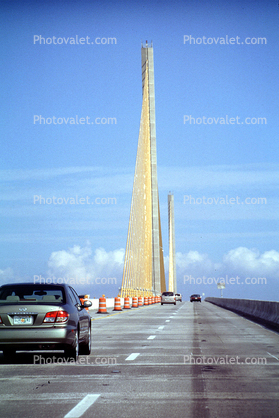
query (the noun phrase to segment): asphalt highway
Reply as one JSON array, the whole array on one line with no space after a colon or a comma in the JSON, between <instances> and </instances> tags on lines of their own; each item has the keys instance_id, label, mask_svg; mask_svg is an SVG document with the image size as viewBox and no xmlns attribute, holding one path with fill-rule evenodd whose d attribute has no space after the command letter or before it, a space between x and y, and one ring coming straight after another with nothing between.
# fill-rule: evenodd
<instances>
[{"instance_id":1,"label":"asphalt highway","mask_svg":"<svg viewBox=\"0 0 279 418\"><path fill-rule=\"evenodd\" d=\"M116 312L109 310L109 314L97 314L92 310L92 352L90 356L80 356L76 363L67 360L58 353L18 353L13 361L6 361L0 353L0 418L28 418L71 418L76 417L112 418L213 417L254 417L279 417L279 334L228 311L206 302L178 302L176 306L158 304Z\"/></svg>"}]
</instances>

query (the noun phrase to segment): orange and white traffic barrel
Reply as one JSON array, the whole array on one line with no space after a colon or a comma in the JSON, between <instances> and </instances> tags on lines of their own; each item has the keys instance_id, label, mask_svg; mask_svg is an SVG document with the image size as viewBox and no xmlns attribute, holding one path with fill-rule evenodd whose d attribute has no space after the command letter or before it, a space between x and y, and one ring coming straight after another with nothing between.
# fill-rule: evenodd
<instances>
[{"instance_id":1,"label":"orange and white traffic barrel","mask_svg":"<svg viewBox=\"0 0 279 418\"><path fill-rule=\"evenodd\" d=\"M137 308L138 306L138 302L137 297L132 297L132 308Z\"/></svg>"},{"instance_id":2,"label":"orange and white traffic barrel","mask_svg":"<svg viewBox=\"0 0 279 418\"><path fill-rule=\"evenodd\" d=\"M84 295L84 300L89 300L89 295L85 294L87 295ZM88 311L89 311L89 308L84 308Z\"/></svg>"},{"instance_id":3,"label":"orange and white traffic barrel","mask_svg":"<svg viewBox=\"0 0 279 418\"><path fill-rule=\"evenodd\" d=\"M150 297L148 297L148 303L149 305L152 304L152 298Z\"/></svg>"},{"instance_id":4,"label":"orange and white traffic barrel","mask_svg":"<svg viewBox=\"0 0 279 418\"><path fill-rule=\"evenodd\" d=\"M143 302L142 297L139 297L138 300L138 306L143 306Z\"/></svg>"},{"instance_id":5,"label":"orange and white traffic barrel","mask_svg":"<svg viewBox=\"0 0 279 418\"><path fill-rule=\"evenodd\" d=\"M125 297L124 300L124 309L130 309L130 298L129 297Z\"/></svg>"},{"instance_id":6,"label":"orange and white traffic barrel","mask_svg":"<svg viewBox=\"0 0 279 418\"><path fill-rule=\"evenodd\" d=\"M106 304L106 300L105 295L101 295L103 296L99 298L99 309L97 313L101 314L105 314L107 313Z\"/></svg>"},{"instance_id":7,"label":"orange and white traffic barrel","mask_svg":"<svg viewBox=\"0 0 279 418\"><path fill-rule=\"evenodd\" d=\"M148 301L148 297L144 297L144 305L148 305L149 304Z\"/></svg>"},{"instance_id":8,"label":"orange and white traffic barrel","mask_svg":"<svg viewBox=\"0 0 279 418\"><path fill-rule=\"evenodd\" d=\"M115 297L114 300L114 311L122 311L121 304L121 298L119 297Z\"/></svg>"}]
</instances>

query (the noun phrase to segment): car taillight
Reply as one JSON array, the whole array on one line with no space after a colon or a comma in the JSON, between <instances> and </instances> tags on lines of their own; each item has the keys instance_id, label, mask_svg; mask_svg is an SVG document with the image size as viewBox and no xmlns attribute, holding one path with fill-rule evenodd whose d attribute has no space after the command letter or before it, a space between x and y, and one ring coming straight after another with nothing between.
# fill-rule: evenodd
<instances>
[{"instance_id":1,"label":"car taillight","mask_svg":"<svg viewBox=\"0 0 279 418\"><path fill-rule=\"evenodd\" d=\"M2 321L1 315L0 317L0 324L4 323Z\"/></svg>"},{"instance_id":2,"label":"car taillight","mask_svg":"<svg viewBox=\"0 0 279 418\"><path fill-rule=\"evenodd\" d=\"M69 316L68 312L64 311L51 311L53 312L49 312L46 314L43 322L46 323L62 322L62 323L67 321L69 317Z\"/></svg>"},{"instance_id":3,"label":"car taillight","mask_svg":"<svg viewBox=\"0 0 279 418\"><path fill-rule=\"evenodd\" d=\"M64 311L58 311L57 313L56 322L66 322L68 320L69 316L68 312Z\"/></svg>"}]
</instances>

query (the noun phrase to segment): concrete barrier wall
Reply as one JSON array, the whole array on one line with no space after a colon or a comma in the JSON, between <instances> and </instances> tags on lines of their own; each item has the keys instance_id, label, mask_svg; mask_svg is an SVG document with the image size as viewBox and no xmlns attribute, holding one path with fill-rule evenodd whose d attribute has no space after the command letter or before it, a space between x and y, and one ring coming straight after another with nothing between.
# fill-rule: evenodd
<instances>
[{"instance_id":1,"label":"concrete barrier wall","mask_svg":"<svg viewBox=\"0 0 279 418\"><path fill-rule=\"evenodd\" d=\"M212 303L216 305L233 311L240 314L245 314L258 319L265 321L270 324L275 325L279 325L279 302L273 302L256 300L242 299L217 298L213 297L207 297L204 301Z\"/></svg>"}]
</instances>

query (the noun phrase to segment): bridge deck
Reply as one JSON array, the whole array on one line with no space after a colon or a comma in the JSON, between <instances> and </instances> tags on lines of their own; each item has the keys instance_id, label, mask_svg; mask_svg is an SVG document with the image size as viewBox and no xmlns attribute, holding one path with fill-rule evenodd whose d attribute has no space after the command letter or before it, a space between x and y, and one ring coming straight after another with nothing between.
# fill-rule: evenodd
<instances>
[{"instance_id":1,"label":"bridge deck","mask_svg":"<svg viewBox=\"0 0 279 418\"><path fill-rule=\"evenodd\" d=\"M58 365L58 354L47 354L41 357L50 364L33 364L33 353L18 354L15 363L6 363L0 354L1 395L0 416L27 417L95 417L185 417L274 417L279 415L279 335L233 313L205 302L198 303L182 302L175 306L158 304L103 316L92 313L93 337L91 357L80 357L78 364ZM48 361L55 355L57 360ZM98 396L84 398L89 394ZM74 409L78 403L78 414Z\"/></svg>"}]
</instances>

